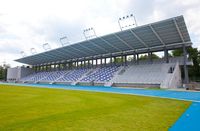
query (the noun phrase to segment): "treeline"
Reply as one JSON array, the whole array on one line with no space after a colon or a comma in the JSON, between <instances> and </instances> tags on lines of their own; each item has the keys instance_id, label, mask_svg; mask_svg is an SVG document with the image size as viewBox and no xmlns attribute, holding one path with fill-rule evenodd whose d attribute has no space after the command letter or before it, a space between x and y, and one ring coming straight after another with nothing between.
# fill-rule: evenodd
<instances>
[{"instance_id":1,"label":"treeline","mask_svg":"<svg viewBox=\"0 0 200 131\"><path fill-rule=\"evenodd\" d=\"M4 65L0 65L0 81L5 81L7 77L7 69L11 66L7 64L2 64Z\"/></svg>"}]
</instances>

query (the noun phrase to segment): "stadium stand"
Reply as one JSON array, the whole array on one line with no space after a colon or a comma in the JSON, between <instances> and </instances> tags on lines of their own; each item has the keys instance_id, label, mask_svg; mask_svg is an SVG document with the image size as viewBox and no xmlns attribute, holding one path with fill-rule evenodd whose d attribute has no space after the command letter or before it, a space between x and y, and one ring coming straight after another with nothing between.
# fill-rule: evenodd
<instances>
[{"instance_id":1,"label":"stadium stand","mask_svg":"<svg viewBox=\"0 0 200 131\"><path fill-rule=\"evenodd\" d=\"M142 87L149 86L165 88L175 88L180 86L184 83L188 83L189 82L187 66L193 63L187 59L187 51L186 49L192 45L189 34L186 27L183 16L176 17L153 23L129 29L103 36L94 38L73 44L30 56L25 57L15 60L18 62L24 63L32 66L32 70L36 73L31 73L28 75L18 78L18 82L47 83L58 83L78 85L93 85L116 86L125 86ZM168 51L175 49L183 49L183 57L169 57ZM164 58L160 59L152 59L152 53L161 51L164 52ZM139 55L146 53L149 57L145 60L140 60ZM182 80L180 69L183 67L184 79ZM116 59L120 57L122 62L116 62ZM130 61L126 58L130 57L134 58Z\"/></svg>"},{"instance_id":2,"label":"stadium stand","mask_svg":"<svg viewBox=\"0 0 200 131\"><path fill-rule=\"evenodd\" d=\"M177 58L171 58L169 59L169 63L165 63L162 59L157 59L152 61L151 64L148 60L144 60L137 62L139 63L135 63L132 61L127 63L127 65L114 65L108 64L110 65L101 66L90 68L83 68L67 70L43 72L39 72L28 76L23 78L20 80L21 82L44 83L56 83L71 84L73 83L83 85L107 85L112 86L110 85L119 86L134 86L139 87L147 85L150 86L157 86L159 87L164 84L165 80L173 77L174 70L177 63L179 64L181 58ZM179 72L177 77L180 78L180 72ZM179 83L180 85L181 81L179 78ZM170 74L170 78L169 77Z\"/></svg>"}]
</instances>

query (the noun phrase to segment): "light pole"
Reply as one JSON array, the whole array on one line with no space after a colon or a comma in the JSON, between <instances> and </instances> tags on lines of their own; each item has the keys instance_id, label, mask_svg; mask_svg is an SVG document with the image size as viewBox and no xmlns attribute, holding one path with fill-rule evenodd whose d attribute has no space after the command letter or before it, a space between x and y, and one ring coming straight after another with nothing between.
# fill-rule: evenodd
<instances>
[{"instance_id":1,"label":"light pole","mask_svg":"<svg viewBox=\"0 0 200 131\"><path fill-rule=\"evenodd\" d=\"M83 30L83 34L86 40L97 37L96 33L94 29L95 28L90 27L92 28L85 29Z\"/></svg>"},{"instance_id":2,"label":"light pole","mask_svg":"<svg viewBox=\"0 0 200 131\"><path fill-rule=\"evenodd\" d=\"M123 17L118 19L118 23L121 31L124 29L127 29L131 27L137 27L137 24L135 16L133 14L129 14L131 15L123 16Z\"/></svg>"},{"instance_id":3,"label":"light pole","mask_svg":"<svg viewBox=\"0 0 200 131\"><path fill-rule=\"evenodd\" d=\"M24 51L21 51L20 53L22 56L23 57L27 56L26 55Z\"/></svg>"},{"instance_id":4,"label":"light pole","mask_svg":"<svg viewBox=\"0 0 200 131\"><path fill-rule=\"evenodd\" d=\"M30 50L33 55L37 53L35 48L31 48Z\"/></svg>"},{"instance_id":5,"label":"light pole","mask_svg":"<svg viewBox=\"0 0 200 131\"><path fill-rule=\"evenodd\" d=\"M63 37L61 37L60 40L61 45L64 46L68 44L70 44L70 43L67 37L65 36Z\"/></svg>"},{"instance_id":6,"label":"light pole","mask_svg":"<svg viewBox=\"0 0 200 131\"><path fill-rule=\"evenodd\" d=\"M44 43L46 44L43 44L43 48L46 52L46 50L50 50L51 48L49 44L48 43Z\"/></svg>"}]
</instances>

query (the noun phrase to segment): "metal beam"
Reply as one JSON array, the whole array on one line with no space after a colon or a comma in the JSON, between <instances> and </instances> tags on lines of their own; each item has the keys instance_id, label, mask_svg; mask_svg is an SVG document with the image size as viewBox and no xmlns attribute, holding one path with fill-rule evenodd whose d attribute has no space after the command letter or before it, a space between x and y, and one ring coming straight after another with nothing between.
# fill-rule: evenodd
<instances>
[{"instance_id":1,"label":"metal beam","mask_svg":"<svg viewBox=\"0 0 200 131\"><path fill-rule=\"evenodd\" d=\"M136 49L131 46L125 41L116 34L113 35L124 44L133 50L134 50Z\"/></svg>"},{"instance_id":2,"label":"metal beam","mask_svg":"<svg viewBox=\"0 0 200 131\"><path fill-rule=\"evenodd\" d=\"M173 21L175 25L179 35L182 41L182 42L186 42L185 41L180 30L176 21L174 17L173 20Z\"/></svg>"},{"instance_id":3,"label":"metal beam","mask_svg":"<svg viewBox=\"0 0 200 131\"><path fill-rule=\"evenodd\" d=\"M163 45L166 45L157 33L153 28L151 24L149 24L149 28L150 27L152 31L159 40Z\"/></svg>"},{"instance_id":4,"label":"metal beam","mask_svg":"<svg viewBox=\"0 0 200 131\"><path fill-rule=\"evenodd\" d=\"M142 43L146 48L149 48L149 46L138 36L135 32L130 29L131 34L135 36L133 37L137 37L135 38Z\"/></svg>"},{"instance_id":5,"label":"metal beam","mask_svg":"<svg viewBox=\"0 0 200 131\"><path fill-rule=\"evenodd\" d=\"M91 52L95 53L90 55L97 55L96 51L93 50L87 47L82 44L80 44L78 45L85 49L90 51Z\"/></svg>"},{"instance_id":6,"label":"metal beam","mask_svg":"<svg viewBox=\"0 0 200 131\"><path fill-rule=\"evenodd\" d=\"M70 54L72 57L70 58L75 58L79 56L75 53L69 50L65 50L64 48L62 49L60 50L62 50L66 53Z\"/></svg>"},{"instance_id":7,"label":"metal beam","mask_svg":"<svg viewBox=\"0 0 200 131\"><path fill-rule=\"evenodd\" d=\"M88 53L78 49L74 47L73 48L73 44L72 46L68 46L71 47L73 49L78 51L82 53L83 54L88 55ZM83 57L82 55L81 57Z\"/></svg>"},{"instance_id":8,"label":"metal beam","mask_svg":"<svg viewBox=\"0 0 200 131\"><path fill-rule=\"evenodd\" d=\"M122 52L122 50L114 46L109 42L102 37L97 37L100 39L110 46L119 51L120 52Z\"/></svg>"},{"instance_id":9,"label":"metal beam","mask_svg":"<svg viewBox=\"0 0 200 131\"><path fill-rule=\"evenodd\" d=\"M90 40L86 40L89 42L94 45L101 50L106 51L104 52L109 53L109 51L104 48L100 46L94 42Z\"/></svg>"}]
</instances>

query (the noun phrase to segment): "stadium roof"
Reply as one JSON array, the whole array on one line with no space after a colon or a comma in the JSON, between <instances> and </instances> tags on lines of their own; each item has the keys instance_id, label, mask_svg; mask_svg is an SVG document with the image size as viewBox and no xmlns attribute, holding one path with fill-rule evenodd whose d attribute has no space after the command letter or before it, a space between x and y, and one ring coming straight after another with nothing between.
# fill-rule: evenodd
<instances>
[{"instance_id":1,"label":"stadium roof","mask_svg":"<svg viewBox=\"0 0 200 131\"><path fill-rule=\"evenodd\" d=\"M144 53L148 51L157 51L164 50L164 48L173 49L182 47L184 43L187 46L191 46L192 42L191 42L190 38L183 16L176 17L161 21L141 26L114 33L107 35L76 43L55 49L51 50L41 53L25 57L15 60L16 61L22 63L33 65L43 64L47 64L57 62L66 61L74 59L80 59L85 57L98 56L102 55L119 53L126 52L139 52Z\"/></svg>"}]
</instances>

